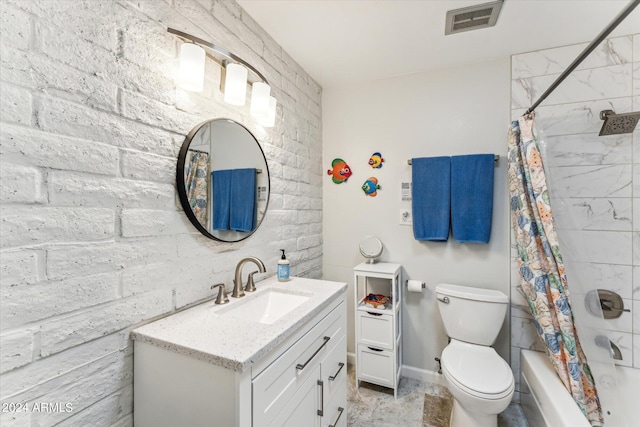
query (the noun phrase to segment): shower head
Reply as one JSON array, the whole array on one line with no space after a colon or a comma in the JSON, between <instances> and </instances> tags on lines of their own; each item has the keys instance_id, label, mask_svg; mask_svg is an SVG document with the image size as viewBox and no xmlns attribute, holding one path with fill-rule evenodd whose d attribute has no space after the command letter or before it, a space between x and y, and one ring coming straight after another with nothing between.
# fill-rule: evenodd
<instances>
[{"instance_id":1,"label":"shower head","mask_svg":"<svg viewBox=\"0 0 640 427\"><path fill-rule=\"evenodd\" d=\"M604 110L600 112L600 119L605 121L600 131L599 136L630 133L633 132L640 118L640 111L636 112L617 114L612 110Z\"/></svg>"}]
</instances>

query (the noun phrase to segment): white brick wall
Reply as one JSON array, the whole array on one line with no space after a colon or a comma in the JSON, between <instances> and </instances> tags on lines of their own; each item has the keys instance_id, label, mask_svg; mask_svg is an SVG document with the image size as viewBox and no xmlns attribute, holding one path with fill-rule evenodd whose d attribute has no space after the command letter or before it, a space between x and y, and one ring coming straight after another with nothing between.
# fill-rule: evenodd
<instances>
[{"instance_id":1,"label":"white brick wall","mask_svg":"<svg viewBox=\"0 0 640 427\"><path fill-rule=\"evenodd\" d=\"M1 0L0 9L0 401L4 403L72 403L72 412L1 413L1 425L132 426L132 344L128 336L135 326L211 296L210 285L223 281L230 287L235 263L246 255L261 257L273 275L281 247L287 250L294 275L320 277L322 260L321 88L233 0ZM269 210L261 228L244 242L225 244L204 238L191 225L179 205L174 186L177 153L187 132L203 120L224 116L245 124L261 142L273 178ZM219 89L219 65L208 61L204 93L194 94L176 89L173 78L177 65L178 40L165 31L168 25L224 46L255 65L266 76L279 103L276 127L268 129L259 128L248 115L248 107L230 107L224 104Z\"/></svg>"}]
</instances>

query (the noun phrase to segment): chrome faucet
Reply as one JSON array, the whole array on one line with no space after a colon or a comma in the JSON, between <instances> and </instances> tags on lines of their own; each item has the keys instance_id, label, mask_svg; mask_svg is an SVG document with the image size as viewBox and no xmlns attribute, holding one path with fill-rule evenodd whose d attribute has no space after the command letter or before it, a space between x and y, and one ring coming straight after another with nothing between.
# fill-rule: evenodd
<instances>
[{"instance_id":1,"label":"chrome faucet","mask_svg":"<svg viewBox=\"0 0 640 427\"><path fill-rule=\"evenodd\" d=\"M253 280L253 276L254 272L249 275L249 277L246 289L243 291L242 274L242 267L248 262L253 262L258 266L260 274L266 272L266 269L264 264L261 260L256 257L248 257L242 259L237 265L235 272L234 287L233 291L231 296L237 298L245 296L245 291L252 292L256 290Z\"/></svg>"}]
</instances>

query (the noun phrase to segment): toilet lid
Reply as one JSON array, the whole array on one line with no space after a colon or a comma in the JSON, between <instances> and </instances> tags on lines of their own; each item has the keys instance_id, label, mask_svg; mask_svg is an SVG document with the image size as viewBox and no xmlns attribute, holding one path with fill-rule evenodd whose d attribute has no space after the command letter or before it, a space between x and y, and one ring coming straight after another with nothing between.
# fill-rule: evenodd
<instances>
[{"instance_id":1,"label":"toilet lid","mask_svg":"<svg viewBox=\"0 0 640 427\"><path fill-rule=\"evenodd\" d=\"M497 399L511 392L514 386L513 374L508 364L497 353L493 348L454 340L444 349L441 359L442 367L449 379L462 389L474 395L491 399Z\"/></svg>"}]
</instances>

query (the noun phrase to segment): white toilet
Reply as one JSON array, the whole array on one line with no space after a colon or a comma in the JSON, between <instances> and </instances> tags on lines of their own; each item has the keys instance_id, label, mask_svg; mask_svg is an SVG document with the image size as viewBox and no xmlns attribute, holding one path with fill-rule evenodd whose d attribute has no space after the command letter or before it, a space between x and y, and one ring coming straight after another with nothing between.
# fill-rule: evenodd
<instances>
[{"instance_id":1,"label":"white toilet","mask_svg":"<svg viewBox=\"0 0 640 427\"><path fill-rule=\"evenodd\" d=\"M450 427L497 427L497 414L505 410L511 401L514 391L514 380L511 368L491 346L494 342L502 326L507 308L508 296L498 291L448 284L440 284L435 287L439 309L447 334L451 339L450 343L443 351L441 357L441 365L446 384L454 399L450 423Z\"/></svg>"}]
</instances>

